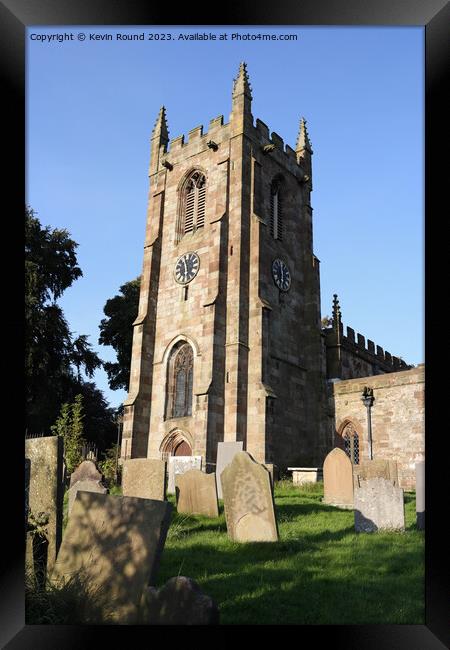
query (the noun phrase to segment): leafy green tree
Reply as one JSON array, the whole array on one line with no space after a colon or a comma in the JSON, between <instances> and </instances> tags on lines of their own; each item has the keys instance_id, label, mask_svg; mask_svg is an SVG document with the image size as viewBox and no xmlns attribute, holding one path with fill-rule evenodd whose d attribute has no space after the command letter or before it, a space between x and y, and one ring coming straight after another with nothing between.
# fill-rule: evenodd
<instances>
[{"instance_id":1,"label":"leafy green tree","mask_svg":"<svg viewBox=\"0 0 450 650\"><path fill-rule=\"evenodd\" d=\"M48 226L43 227L32 209L25 208L25 341L26 407L26 426L29 431L36 433L48 430L57 417L62 405L73 392L74 383L80 380L81 369L91 378L96 368L101 367L101 360L91 348L84 334L74 339L62 310L56 301L73 282L83 275L77 263L76 252L77 245L66 229L52 229Z\"/></svg>"},{"instance_id":2,"label":"leafy green tree","mask_svg":"<svg viewBox=\"0 0 450 650\"><path fill-rule=\"evenodd\" d=\"M113 347L117 356L117 362L105 362L103 366L108 376L108 382L111 390L122 389L127 390L129 385L132 344L133 329L132 324L138 313L140 286L140 276L133 280L126 283L120 287L120 293L107 301L103 310L107 318L101 320L99 343L103 345L109 345Z\"/></svg>"},{"instance_id":3,"label":"leafy green tree","mask_svg":"<svg viewBox=\"0 0 450 650\"><path fill-rule=\"evenodd\" d=\"M83 445L86 441L83 435L83 421L84 417L83 410L83 396L80 394L75 397L75 401L71 404L66 403L62 405L60 414L55 423L51 428L52 433L61 436L64 441L64 457L68 475L72 473L82 459L82 449Z\"/></svg>"}]
</instances>

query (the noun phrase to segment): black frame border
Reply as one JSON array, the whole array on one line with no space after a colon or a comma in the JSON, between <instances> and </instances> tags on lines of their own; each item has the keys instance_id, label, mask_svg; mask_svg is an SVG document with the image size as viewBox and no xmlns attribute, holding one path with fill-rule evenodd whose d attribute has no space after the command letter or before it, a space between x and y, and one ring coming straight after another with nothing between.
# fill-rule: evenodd
<instances>
[{"instance_id":1,"label":"black frame border","mask_svg":"<svg viewBox=\"0 0 450 650\"><path fill-rule=\"evenodd\" d=\"M302 626L301 636L308 635L318 644L329 639L334 646L361 650L405 648L409 650L439 650L449 642L447 576L449 572L448 554L440 543L447 538L443 529L443 518L429 516L443 503L447 465L443 446L446 441L437 422L444 418L443 384L438 380L437 367L445 345L445 328L441 304L432 298L433 290L442 286L445 278L443 262L447 257L437 220L448 200L446 165L439 158L446 129L444 76L448 53L450 10L446 0L379 0L308 0L271 3L267 0L254 6L247 0L218 7L220 13L214 23L210 13L212 7L201 0L196 5L196 16L208 16L208 21L192 21L192 5L169 6L148 6L135 0L81 0L75 4L67 0L4 0L0 7L0 56L4 93L3 105L5 109L4 158L7 162L3 176L10 201L7 236L23 247L23 236L19 226L24 204L25 134L25 28L34 25L214 25L425 26L425 279L426 353L427 368L426 399L426 507L428 511L426 535L426 625L330 626ZM8 522L0 581L0 645L15 650L21 648L78 648L106 642L112 632L116 641L133 639L140 633L152 643L156 630L142 627L106 626L26 626L23 589L24 572L23 495L23 437L13 427L4 450L11 459L7 469L11 470L4 501L6 509L2 523ZM23 402L18 396L22 378L17 359L16 346L6 345L8 376L4 394L18 400L17 408L3 407L15 414L22 412ZM16 310L12 306L17 300L20 304L20 289L5 283L9 332L12 341L22 334L21 303ZM8 260L5 277L23 278L23 266L19 254ZM171 636L176 630L164 628L164 636ZM190 635L188 628L182 628L183 639ZM226 636L227 627L221 627L220 637ZM435 428L437 432L433 446L430 439ZM202 636L196 635L195 642L199 642Z\"/></svg>"}]
</instances>

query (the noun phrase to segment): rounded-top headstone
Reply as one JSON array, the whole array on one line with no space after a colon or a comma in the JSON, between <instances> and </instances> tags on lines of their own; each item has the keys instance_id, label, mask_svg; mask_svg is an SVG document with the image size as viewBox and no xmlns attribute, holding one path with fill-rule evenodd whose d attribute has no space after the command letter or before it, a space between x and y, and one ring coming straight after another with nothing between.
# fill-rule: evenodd
<instances>
[{"instance_id":1,"label":"rounded-top headstone","mask_svg":"<svg viewBox=\"0 0 450 650\"><path fill-rule=\"evenodd\" d=\"M353 470L351 461L345 452L341 449L336 447L327 455L324 461L323 466L324 496L323 502L332 505L351 507L353 506Z\"/></svg>"}]
</instances>

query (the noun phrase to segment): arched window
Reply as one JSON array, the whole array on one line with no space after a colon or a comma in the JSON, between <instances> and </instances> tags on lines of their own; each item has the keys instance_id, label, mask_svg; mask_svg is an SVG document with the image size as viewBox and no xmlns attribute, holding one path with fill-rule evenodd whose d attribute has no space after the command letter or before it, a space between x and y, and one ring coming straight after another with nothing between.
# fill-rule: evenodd
<instances>
[{"instance_id":1,"label":"arched window","mask_svg":"<svg viewBox=\"0 0 450 650\"><path fill-rule=\"evenodd\" d=\"M344 450L349 457L353 464L359 464L359 437L357 432L353 424L350 422L345 425L345 426L342 432L342 437L344 446Z\"/></svg>"},{"instance_id":2,"label":"arched window","mask_svg":"<svg viewBox=\"0 0 450 650\"><path fill-rule=\"evenodd\" d=\"M283 237L283 208L282 185L282 179L278 177L272 181L270 192L270 231L273 238L281 241Z\"/></svg>"},{"instance_id":3,"label":"arched window","mask_svg":"<svg viewBox=\"0 0 450 650\"><path fill-rule=\"evenodd\" d=\"M194 171L188 178L184 185L181 200L181 212L178 233L180 238L187 233L194 232L198 229L204 226L205 220L206 177L201 171Z\"/></svg>"},{"instance_id":4,"label":"arched window","mask_svg":"<svg viewBox=\"0 0 450 650\"><path fill-rule=\"evenodd\" d=\"M168 385L167 418L178 418L192 415L192 398L193 376L193 352L191 347L187 342L183 342L174 347L169 360L168 373Z\"/></svg>"}]
</instances>

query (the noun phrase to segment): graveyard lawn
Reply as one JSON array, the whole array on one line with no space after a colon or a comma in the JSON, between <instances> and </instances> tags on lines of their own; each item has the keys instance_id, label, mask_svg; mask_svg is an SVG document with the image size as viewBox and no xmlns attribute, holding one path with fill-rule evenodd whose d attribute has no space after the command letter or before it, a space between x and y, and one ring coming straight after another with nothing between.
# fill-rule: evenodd
<instances>
[{"instance_id":1,"label":"graveyard lawn","mask_svg":"<svg viewBox=\"0 0 450 650\"><path fill-rule=\"evenodd\" d=\"M416 530L415 493L405 493L405 532L354 533L354 512L322 504L323 483L302 487L294 486L289 480L275 483L275 502L279 531L279 542L240 543L231 541L227 536L223 505L220 501L220 515L216 518L173 513L156 585L161 586L171 577L181 575L190 577L198 582L202 591L213 598L220 608L220 624L424 624L424 532ZM175 504L174 497L168 497Z\"/></svg>"},{"instance_id":2,"label":"graveyard lawn","mask_svg":"<svg viewBox=\"0 0 450 650\"><path fill-rule=\"evenodd\" d=\"M174 504L172 519L162 556L156 587L161 587L172 577L182 575L194 579L205 594L213 598L219 607L221 624L344 624L424 624L424 531L416 530L415 496L413 492L405 492L405 532L354 533L354 512L323 504L323 483L295 487L290 480L275 483L275 503L279 532L279 542L238 543L228 539L222 500L217 518L176 513L175 495L169 495L168 500ZM43 622L34 610L27 618L28 623ZM69 623L70 619L62 618L51 622ZM111 493L120 494L120 488L112 488ZM64 506L67 512L67 492Z\"/></svg>"}]
</instances>

